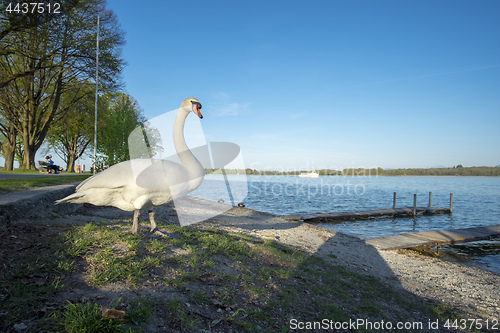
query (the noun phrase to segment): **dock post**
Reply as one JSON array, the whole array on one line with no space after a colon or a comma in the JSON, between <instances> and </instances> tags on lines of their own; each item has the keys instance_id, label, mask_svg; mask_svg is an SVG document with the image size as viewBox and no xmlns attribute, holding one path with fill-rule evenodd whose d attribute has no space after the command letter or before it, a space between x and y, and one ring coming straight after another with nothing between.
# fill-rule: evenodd
<instances>
[{"instance_id":1,"label":"dock post","mask_svg":"<svg viewBox=\"0 0 500 333\"><path fill-rule=\"evenodd\" d=\"M394 192L393 197L393 209L397 208L396 207L396 192Z\"/></svg>"},{"instance_id":2,"label":"dock post","mask_svg":"<svg viewBox=\"0 0 500 333\"><path fill-rule=\"evenodd\" d=\"M449 207L450 211L450 214L452 214L453 208L453 193L450 193L450 209Z\"/></svg>"},{"instance_id":3,"label":"dock post","mask_svg":"<svg viewBox=\"0 0 500 333\"><path fill-rule=\"evenodd\" d=\"M429 192L429 202L428 207L432 207L431 202L432 196L432 192Z\"/></svg>"},{"instance_id":4,"label":"dock post","mask_svg":"<svg viewBox=\"0 0 500 333\"><path fill-rule=\"evenodd\" d=\"M416 214L416 206L417 198L417 194L414 194L413 207L413 215L415 218Z\"/></svg>"}]
</instances>

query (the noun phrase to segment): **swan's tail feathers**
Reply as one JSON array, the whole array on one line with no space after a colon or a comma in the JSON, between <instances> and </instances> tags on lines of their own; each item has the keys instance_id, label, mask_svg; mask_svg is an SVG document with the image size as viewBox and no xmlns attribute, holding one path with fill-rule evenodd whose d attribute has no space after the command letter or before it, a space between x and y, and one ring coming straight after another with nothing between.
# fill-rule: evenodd
<instances>
[{"instance_id":1,"label":"swan's tail feathers","mask_svg":"<svg viewBox=\"0 0 500 333\"><path fill-rule=\"evenodd\" d=\"M77 191L90 180L94 178L95 176L96 175L89 177L84 180L79 184L78 185L76 188L76 192Z\"/></svg>"},{"instance_id":2,"label":"swan's tail feathers","mask_svg":"<svg viewBox=\"0 0 500 333\"><path fill-rule=\"evenodd\" d=\"M55 201L55 204L68 203L77 203L81 201L77 200L85 196L85 193L74 193L62 199L58 200Z\"/></svg>"}]
</instances>

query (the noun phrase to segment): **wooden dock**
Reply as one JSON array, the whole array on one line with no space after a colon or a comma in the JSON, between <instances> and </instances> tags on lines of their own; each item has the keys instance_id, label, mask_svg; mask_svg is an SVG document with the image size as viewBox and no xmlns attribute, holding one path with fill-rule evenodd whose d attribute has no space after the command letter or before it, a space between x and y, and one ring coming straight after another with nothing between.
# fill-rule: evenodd
<instances>
[{"instance_id":1,"label":"wooden dock","mask_svg":"<svg viewBox=\"0 0 500 333\"><path fill-rule=\"evenodd\" d=\"M352 220L369 219L379 217L393 217L412 216L415 214L433 214L446 213L450 214L451 210L447 208L433 207L404 207L402 208L394 208L353 212L343 212L321 213L302 215L288 215L284 217L293 220L298 220L310 223L315 223L331 221Z\"/></svg>"},{"instance_id":2,"label":"wooden dock","mask_svg":"<svg viewBox=\"0 0 500 333\"><path fill-rule=\"evenodd\" d=\"M379 217L393 217L412 216L414 217L418 214L436 214L443 213L452 214L453 210L453 194L450 192L450 203L449 208L433 207L432 204L432 192L429 192L429 204L425 207L417 207L417 195L413 194L413 206L411 207L396 208L396 191L393 194L393 208L385 209L371 210L355 212L343 212L321 213L298 215L286 215L285 218L292 220L296 220L313 223L332 221L369 219Z\"/></svg>"},{"instance_id":3,"label":"wooden dock","mask_svg":"<svg viewBox=\"0 0 500 333\"><path fill-rule=\"evenodd\" d=\"M500 225L493 225L493 226L459 229L410 233L369 239L365 242L381 250L389 250L416 247L430 247L451 244L490 239L500 237Z\"/></svg>"},{"instance_id":4,"label":"wooden dock","mask_svg":"<svg viewBox=\"0 0 500 333\"><path fill-rule=\"evenodd\" d=\"M417 247L429 247L459 243L482 240L486 240L500 237L500 225L482 227L410 233L367 239L366 243L380 250L387 250ZM315 223L331 221L356 220L369 219L380 217L390 217L415 216L419 214L438 214L443 213L452 214L453 210L453 194L450 192L450 208L432 207L432 192L429 192L429 205L426 207L416 207L417 195L414 193L413 202L413 207L396 208L396 192L394 192L393 199L393 208L385 209L361 211L357 212L343 212L321 213L302 215L289 215L283 216L287 219L311 223Z\"/></svg>"}]
</instances>

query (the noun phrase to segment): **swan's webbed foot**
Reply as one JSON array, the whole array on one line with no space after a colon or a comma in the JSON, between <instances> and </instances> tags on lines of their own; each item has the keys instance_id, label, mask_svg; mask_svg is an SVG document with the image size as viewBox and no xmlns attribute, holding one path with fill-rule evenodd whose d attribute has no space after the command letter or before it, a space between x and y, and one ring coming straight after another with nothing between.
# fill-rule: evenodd
<instances>
[{"instance_id":1,"label":"swan's webbed foot","mask_svg":"<svg viewBox=\"0 0 500 333\"><path fill-rule=\"evenodd\" d=\"M167 234L165 234L165 233L161 231L156 227L155 229L151 230L151 233L155 235L157 235L162 237L173 238L171 237Z\"/></svg>"},{"instance_id":2,"label":"swan's webbed foot","mask_svg":"<svg viewBox=\"0 0 500 333\"><path fill-rule=\"evenodd\" d=\"M151 225L151 230L149 231L153 234L158 235L164 237L171 237L160 231L157 227L156 223L154 219L154 212L150 210L149 209L148 213Z\"/></svg>"}]
</instances>

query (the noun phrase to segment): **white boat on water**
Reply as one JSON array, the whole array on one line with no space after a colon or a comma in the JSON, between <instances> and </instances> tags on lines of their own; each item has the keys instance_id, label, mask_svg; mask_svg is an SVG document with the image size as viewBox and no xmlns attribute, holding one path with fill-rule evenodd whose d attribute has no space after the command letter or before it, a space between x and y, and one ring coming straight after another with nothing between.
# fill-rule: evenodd
<instances>
[{"instance_id":1,"label":"white boat on water","mask_svg":"<svg viewBox=\"0 0 500 333\"><path fill-rule=\"evenodd\" d=\"M306 173L301 173L300 172L299 177L306 178L318 178L319 174L314 171Z\"/></svg>"}]
</instances>

